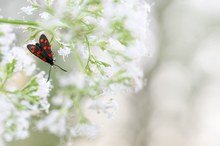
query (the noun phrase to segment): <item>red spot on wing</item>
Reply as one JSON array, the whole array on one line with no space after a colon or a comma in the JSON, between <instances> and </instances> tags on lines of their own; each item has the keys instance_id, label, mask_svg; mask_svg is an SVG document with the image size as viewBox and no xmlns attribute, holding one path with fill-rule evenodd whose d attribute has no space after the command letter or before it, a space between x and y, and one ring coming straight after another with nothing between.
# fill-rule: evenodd
<instances>
[{"instance_id":1,"label":"red spot on wing","mask_svg":"<svg viewBox=\"0 0 220 146\"><path fill-rule=\"evenodd\" d=\"M51 59L52 57L52 53L49 53L48 55Z\"/></svg>"},{"instance_id":2,"label":"red spot on wing","mask_svg":"<svg viewBox=\"0 0 220 146\"><path fill-rule=\"evenodd\" d=\"M40 39L40 42L44 42L44 39Z\"/></svg>"},{"instance_id":3,"label":"red spot on wing","mask_svg":"<svg viewBox=\"0 0 220 146\"><path fill-rule=\"evenodd\" d=\"M42 60L46 62L46 58L42 58Z\"/></svg>"},{"instance_id":4,"label":"red spot on wing","mask_svg":"<svg viewBox=\"0 0 220 146\"><path fill-rule=\"evenodd\" d=\"M46 50L47 48L47 46L44 46L43 49Z\"/></svg>"},{"instance_id":5,"label":"red spot on wing","mask_svg":"<svg viewBox=\"0 0 220 146\"><path fill-rule=\"evenodd\" d=\"M38 50L36 54L39 58L41 52L39 51Z\"/></svg>"},{"instance_id":6,"label":"red spot on wing","mask_svg":"<svg viewBox=\"0 0 220 146\"><path fill-rule=\"evenodd\" d=\"M35 49L35 46L31 46L31 49Z\"/></svg>"},{"instance_id":7,"label":"red spot on wing","mask_svg":"<svg viewBox=\"0 0 220 146\"><path fill-rule=\"evenodd\" d=\"M48 41L49 40L44 40L44 43L47 43Z\"/></svg>"},{"instance_id":8,"label":"red spot on wing","mask_svg":"<svg viewBox=\"0 0 220 146\"><path fill-rule=\"evenodd\" d=\"M31 48L31 52L34 53L35 49Z\"/></svg>"}]
</instances>

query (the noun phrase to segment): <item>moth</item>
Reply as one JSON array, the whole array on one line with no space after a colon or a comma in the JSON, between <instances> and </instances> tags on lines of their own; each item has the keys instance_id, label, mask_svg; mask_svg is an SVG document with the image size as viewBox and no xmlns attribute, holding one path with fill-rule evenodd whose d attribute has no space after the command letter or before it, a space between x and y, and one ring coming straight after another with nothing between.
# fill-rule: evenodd
<instances>
[{"instance_id":1,"label":"moth","mask_svg":"<svg viewBox=\"0 0 220 146\"><path fill-rule=\"evenodd\" d=\"M62 71L66 72L68 71L62 68L56 64L55 65L55 60L53 56L53 53L51 49L51 46L47 38L44 34L41 34L40 38L39 39L39 43L33 44L28 44L27 47L29 51L43 61L49 64L50 64L49 73L47 81L48 82L50 78L51 68L51 67L56 66L62 70Z\"/></svg>"}]
</instances>

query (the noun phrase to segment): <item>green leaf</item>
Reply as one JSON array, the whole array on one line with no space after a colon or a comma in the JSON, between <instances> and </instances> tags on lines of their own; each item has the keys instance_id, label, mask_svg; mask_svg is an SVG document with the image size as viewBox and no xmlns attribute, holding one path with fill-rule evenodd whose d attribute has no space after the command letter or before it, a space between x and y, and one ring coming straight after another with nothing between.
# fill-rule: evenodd
<instances>
[{"instance_id":1,"label":"green leaf","mask_svg":"<svg viewBox=\"0 0 220 146\"><path fill-rule=\"evenodd\" d=\"M111 65L105 62L101 61L100 62L101 64L106 67L110 67Z\"/></svg>"},{"instance_id":2,"label":"green leaf","mask_svg":"<svg viewBox=\"0 0 220 146\"><path fill-rule=\"evenodd\" d=\"M30 82L25 85L25 86L21 91L27 95L34 92L38 90L38 84L36 78L37 77L33 78L32 78Z\"/></svg>"},{"instance_id":3,"label":"green leaf","mask_svg":"<svg viewBox=\"0 0 220 146\"><path fill-rule=\"evenodd\" d=\"M112 25L111 25L113 30L112 33L116 35L118 40L120 41L120 43L126 46L128 46L134 39L134 38L131 31L126 28L125 25L125 18L120 19L122 20L117 20L112 23Z\"/></svg>"},{"instance_id":4,"label":"green leaf","mask_svg":"<svg viewBox=\"0 0 220 146\"><path fill-rule=\"evenodd\" d=\"M92 73L92 71L89 65L88 64L85 68L85 71L87 75L91 75Z\"/></svg>"},{"instance_id":5,"label":"green leaf","mask_svg":"<svg viewBox=\"0 0 220 146\"><path fill-rule=\"evenodd\" d=\"M6 69L7 77L10 78L13 74L15 67L16 61L14 58L13 61L10 63L6 64Z\"/></svg>"},{"instance_id":6,"label":"green leaf","mask_svg":"<svg viewBox=\"0 0 220 146\"><path fill-rule=\"evenodd\" d=\"M98 44L99 46L103 51L107 49L108 42L106 41L100 41Z\"/></svg>"},{"instance_id":7,"label":"green leaf","mask_svg":"<svg viewBox=\"0 0 220 146\"><path fill-rule=\"evenodd\" d=\"M27 108L27 107L19 103L15 103L16 108L20 110L26 110Z\"/></svg>"}]
</instances>

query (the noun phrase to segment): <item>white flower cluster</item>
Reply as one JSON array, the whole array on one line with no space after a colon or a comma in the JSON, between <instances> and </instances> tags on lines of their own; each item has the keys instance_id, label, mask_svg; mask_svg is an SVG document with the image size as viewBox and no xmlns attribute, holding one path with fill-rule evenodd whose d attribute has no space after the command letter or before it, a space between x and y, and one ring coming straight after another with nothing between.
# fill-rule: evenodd
<instances>
[{"instance_id":1,"label":"white flower cluster","mask_svg":"<svg viewBox=\"0 0 220 146\"><path fill-rule=\"evenodd\" d=\"M6 116L5 114L4 117L4 121L3 126L4 124L4 130L0 135L3 135L3 138L7 141L11 141L15 139L23 139L28 137L29 135L29 130L31 115L31 113L27 111L17 111L15 107L14 110L10 112L10 114ZM10 110L12 110L11 108Z\"/></svg>"},{"instance_id":2,"label":"white flower cluster","mask_svg":"<svg viewBox=\"0 0 220 146\"><path fill-rule=\"evenodd\" d=\"M90 124L80 124L76 125L72 130L71 128L71 135L74 137L82 137L95 138L93 137L97 136L98 132L98 127L94 125Z\"/></svg>"},{"instance_id":3,"label":"white flower cluster","mask_svg":"<svg viewBox=\"0 0 220 146\"><path fill-rule=\"evenodd\" d=\"M44 77L45 72L41 72L35 76L33 74L36 69L36 66L33 59L27 53L28 51L23 48L14 45L13 43L15 40L15 35L12 31L13 29L8 25L0 25L0 79L0 126L0 137L5 141L11 141L17 139L23 139L29 137L29 130L31 122L32 117L37 113L42 110L48 112L49 108L49 104L47 98L51 89L51 85ZM17 73L33 76L29 83L28 83L23 87L19 85L19 81L23 81L15 75L19 74ZM10 83L15 80L15 76L17 81L13 83L13 89Z\"/></svg>"},{"instance_id":4,"label":"white flower cluster","mask_svg":"<svg viewBox=\"0 0 220 146\"><path fill-rule=\"evenodd\" d=\"M118 103L112 99L111 99L107 101L97 100L90 101L88 104L89 109L92 109L97 111L98 112L102 112L108 116L108 118L111 118L114 113L115 113L118 108Z\"/></svg>"},{"instance_id":5,"label":"white flower cluster","mask_svg":"<svg viewBox=\"0 0 220 146\"><path fill-rule=\"evenodd\" d=\"M54 42L60 46L58 53L68 65L76 65L72 63L77 62L82 71L74 66L74 71L69 70L67 75L60 75L58 80L59 86L58 95L54 99L52 103L55 107L46 117L39 122L37 126L39 130L47 129L52 133L62 136L84 136L93 137L97 132L95 127L86 120L80 106L81 99L90 98L96 99L91 102L89 108L105 113L110 118L117 108L117 104L114 100L104 101L97 99L101 95L115 94L132 89L137 92L144 86L144 79L143 70L140 66L141 59L148 53L147 40L149 18L148 14L150 10L150 6L143 0L129 0L125 1L121 0L105 0L107 1L79 0L46 0L44 3L31 0L29 10L22 8L29 16L34 10L32 6L38 10L40 18L36 22L40 25L34 26L28 26L27 29L33 31L33 37L44 31L50 36L52 44ZM74 114L76 119L69 120L70 114ZM76 121L76 126L71 126L73 121ZM73 55L75 57L66 59L65 58Z\"/></svg>"},{"instance_id":6,"label":"white flower cluster","mask_svg":"<svg viewBox=\"0 0 220 146\"><path fill-rule=\"evenodd\" d=\"M91 138L95 137L97 135L98 131L98 130L97 126L90 124L78 124L74 126L71 125L73 124L67 124L67 122L69 118L69 111L72 107L73 105L71 100L70 97L64 96L58 95L60 96L53 97L53 102L52 100L53 105L58 106L59 108L59 110L56 109L52 110L48 116L38 122L37 127L40 130L47 129L52 133L61 136L65 136L74 137L85 136ZM70 119L71 121L73 120L71 119Z\"/></svg>"},{"instance_id":7,"label":"white flower cluster","mask_svg":"<svg viewBox=\"0 0 220 146\"><path fill-rule=\"evenodd\" d=\"M56 134L60 136L62 136L66 135L68 130L68 126L66 123L67 118L68 114L68 112L72 106L72 102L70 98L66 96L56 96L54 97L53 98L53 102L52 100L53 105L58 106L59 108L59 110L55 110L57 109L50 111L50 112L48 116L38 122L37 127L40 130L45 129L47 128L51 133Z\"/></svg>"},{"instance_id":8,"label":"white flower cluster","mask_svg":"<svg viewBox=\"0 0 220 146\"><path fill-rule=\"evenodd\" d=\"M13 29L8 25L0 25L0 42L1 50L2 60L0 63L1 66L4 66L9 63L13 63L12 62L14 58L16 61L14 72L25 71L27 75L29 75L33 74L34 70L36 69L36 65L34 64L34 60L30 57L24 49L16 46L12 45L15 40L15 35L12 31Z\"/></svg>"},{"instance_id":9,"label":"white flower cluster","mask_svg":"<svg viewBox=\"0 0 220 146\"><path fill-rule=\"evenodd\" d=\"M31 96L35 96L39 97L39 99L38 104L35 104L36 108L42 110L46 111L48 114L50 105L48 102L47 98L49 94L52 87L51 83L46 81L48 80L45 78L44 77L45 73L46 72L42 71L36 75L36 79L38 87L37 91L33 92L32 92Z\"/></svg>"},{"instance_id":10,"label":"white flower cluster","mask_svg":"<svg viewBox=\"0 0 220 146\"><path fill-rule=\"evenodd\" d=\"M35 10L37 9L31 6L26 6L28 7L22 7L21 10L28 15L32 15L34 10Z\"/></svg>"},{"instance_id":11,"label":"white flower cluster","mask_svg":"<svg viewBox=\"0 0 220 146\"><path fill-rule=\"evenodd\" d=\"M1 24L0 27L1 32L0 35L0 41L1 49L2 51L6 51L10 48L9 47L15 39L16 38L14 33L12 31L13 29L8 25Z\"/></svg>"},{"instance_id":12,"label":"white flower cluster","mask_svg":"<svg viewBox=\"0 0 220 146\"><path fill-rule=\"evenodd\" d=\"M58 50L58 54L62 56L63 56L63 60L65 61L65 58L64 57L68 56L70 54L71 50L69 47L65 47L63 48Z\"/></svg>"},{"instance_id":13,"label":"white flower cluster","mask_svg":"<svg viewBox=\"0 0 220 146\"><path fill-rule=\"evenodd\" d=\"M0 63L3 65L5 65L12 62L14 58L16 61L15 68L14 72L25 71L26 74L29 75L33 74L33 73L36 69L36 64L35 66L33 58L30 57L24 49L20 47L15 46L11 48L12 49L2 51L3 59L4 60Z\"/></svg>"},{"instance_id":14,"label":"white flower cluster","mask_svg":"<svg viewBox=\"0 0 220 146\"><path fill-rule=\"evenodd\" d=\"M65 115L62 115L60 111L58 110L54 110L52 111L51 111L49 115L44 119L39 121L38 125L37 126L38 129L41 130L46 129L46 127L49 131L50 132L57 135L62 136L66 134L67 128Z\"/></svg>"}]
</instances>

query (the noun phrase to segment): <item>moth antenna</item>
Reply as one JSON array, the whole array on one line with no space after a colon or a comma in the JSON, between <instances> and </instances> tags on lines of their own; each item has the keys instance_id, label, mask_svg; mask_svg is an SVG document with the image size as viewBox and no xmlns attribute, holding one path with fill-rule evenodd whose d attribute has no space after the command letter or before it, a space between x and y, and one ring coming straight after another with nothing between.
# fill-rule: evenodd
<instances>
[{"instance_id":1,"label":"moth antenna","mask_svg":"<svg viewBox=\"0 0 220 146\"><path fill-rule=\"evenodd\" d=\"M49 73L47 81L48 82L50 78L51 71L51 67L50 65L49 72Z\"/></svg>"},{"instance_id":2,"label":"moth antenna","mask_svg":"<svg viewBox=\"0 0 220 146\"><path fill-rule=\"evenodd\" d=\"M62 70L62 71L66 72L68 71L55 64L54 65L56 66Z\"/></svg>"}]
</instances>

